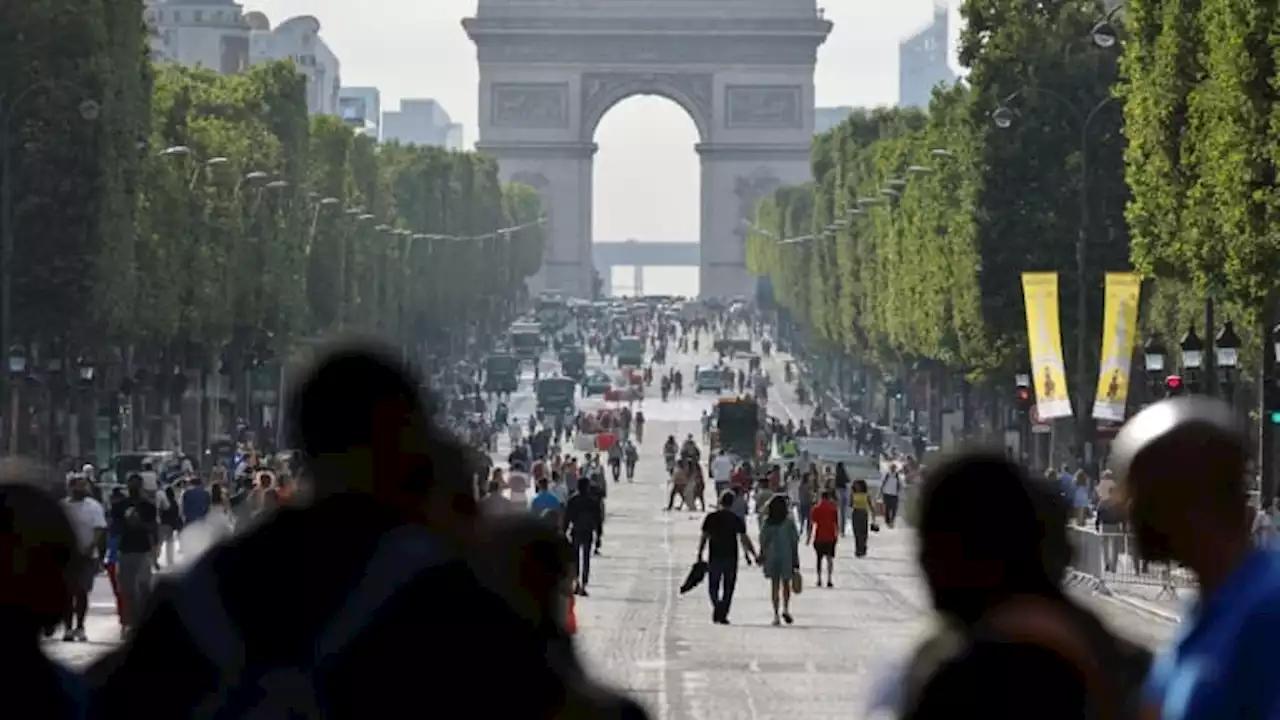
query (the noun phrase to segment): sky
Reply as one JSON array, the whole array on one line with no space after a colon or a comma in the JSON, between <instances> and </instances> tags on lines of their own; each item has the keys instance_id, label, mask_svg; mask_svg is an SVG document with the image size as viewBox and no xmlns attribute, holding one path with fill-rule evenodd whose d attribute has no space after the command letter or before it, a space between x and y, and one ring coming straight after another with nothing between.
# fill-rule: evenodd
<instances>
[{"instance_id":1,"label":"sky","mask_svg":"<svg viewBox=\"0 0 1280 720\"><path fill-rule=\"evenodd\" d=\"M321 22L321 36L340 59L342 81L345 86L372 86L380 89L383 112L396 109L401 98L435 98L464 127L468 146L477 139L478 77L474 49L459 23L476 11L477 0L241 0L247 10L263 11L274 25L296 15L314 15ZM652 97L635 97L615 106L602 120L595 139L600 147L595 163L594 234L596 241L697 241L700 224L698 160L693 148L698 138L691 118L671 101ZM873 107L897 102L897 44L930 21L934 0L818 0L835 29L820 53L815 76L817 105ZM952 8L952 44L959 22ZM631 202L638 190L644 193L645 203Z\"/></svg>"}]
</instances>

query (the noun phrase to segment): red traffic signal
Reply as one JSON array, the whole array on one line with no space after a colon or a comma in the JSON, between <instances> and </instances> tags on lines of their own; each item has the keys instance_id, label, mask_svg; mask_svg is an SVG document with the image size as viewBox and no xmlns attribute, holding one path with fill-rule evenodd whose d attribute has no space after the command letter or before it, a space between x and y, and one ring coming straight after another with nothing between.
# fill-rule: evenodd
<instances>
[{"instance_id":1,"label":"red traffic signal","mask_svg":"<svg viewBox=\"0 0 1280 720\"><path fill-rule=\"evenodd\" d=\"M1031 388L1024 386L1018 386L1015 390L1015 403L1019 409L1025 410L1034 404Z\"/></svg>"},{"instance_id":2,"label":"red traffic signal","mask_svg":"<svg viewBox=\"0 0 1280 720\"><path fill-rule=\"evenodd\" d=\"M1168 375L1165 380L1165 388L1167 396L1179 395L1183 393L1184 389L1184 385L1183 378L1178 375Z\"/></svg>"}]
</instances>

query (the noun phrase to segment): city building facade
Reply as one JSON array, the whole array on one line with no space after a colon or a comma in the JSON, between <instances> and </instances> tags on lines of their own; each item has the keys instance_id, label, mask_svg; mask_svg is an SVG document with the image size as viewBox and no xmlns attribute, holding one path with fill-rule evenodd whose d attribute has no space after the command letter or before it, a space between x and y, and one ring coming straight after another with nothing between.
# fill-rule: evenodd
<instances>
[{"instance_id":1,"label":"city building facade","mask_svg":"<svg viewBox=\"0 0 1280 720\"><path fill-rule=\"evenodd\" d=\"M222 73L234 73L244 71L249 65L250 28L245 19L242 6L230 0L150 0L144 11L144 19L150 29L152 55L157 61L174 62L193 67L203 67Z\"/></svg>"},{"instance_id":2,"label":"city building facade","mask_svg":"<svg viewBox=\"0 0 1280 720\"><path fill-rule=\"evenodd\" d=\"M372 87L344 87L339 90L338 114L341 119L357 131L377 140L381 138L381 105L380 90Z\"/></svg>"},{"instance_id":3,"label":"city building facade","mask_svg":"<svg viewBox=\"0 0 1280 720\"><path fill-rule=\"evenodd\" d=\"M397 141L402 143L426 146L436 146L454 150L462 150L464 139L461 123L454 123L446 109L433 99L403 99L399 111L388 111L382 115L381 136L384 141Z\"/></svg>"},{"instance_id":4,"label":"city building facade","mask_svg":"<svg viewBox=\"0 0 1280 720\"><path fill-rule=\"evenodd\" d=\"M244 12L242 5L232 0L149 0L144 11L144 19L150 31L152 56L158 61L206 68L225 74L244 72L250 65L281 59L291 59L308 80L307 105L312 114L338 114L338 92L340 88L340 65L336 56L319 36L320 24L314 17L303 16L290 19L273 28L264 14L257 12Z\"/></svg>"},{"instance_id":5,"label":"city building facade","mask_svg":"<svg viewBox=\"0 0 1280 720\"><path fill-rule=\"evenodd\" d=\"M250 25L250 62L255 64L283 59L292 59L299 71L307 77L307 104L310 114L338 115L338 102L341 85L340 64L336 56L319 35L321 27L319 20L312 16L300 16L288 19L273 28L264 14L255 12L245 15Z\"/></svg>"},{"instance_id":6,"label":"city building facade","mask_svg":"<svg viewBox=\"0 0 1280 720\"><path fill-rule=\"evenodd\" d=\"M949 62L950 15L948 6L941 0L936 0L932 20L923 28L899 44L899 106L927 108L932 96L933 89L940 84L950 85L956 81L957 77Z\"/></svg>"}]
</instances>

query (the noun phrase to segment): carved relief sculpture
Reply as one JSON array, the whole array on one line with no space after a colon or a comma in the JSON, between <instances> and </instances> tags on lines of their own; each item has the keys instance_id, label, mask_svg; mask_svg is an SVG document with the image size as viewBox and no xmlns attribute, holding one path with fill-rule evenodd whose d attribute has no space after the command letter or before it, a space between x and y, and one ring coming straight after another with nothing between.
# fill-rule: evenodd
<instances>
[{"instance_id":1,"label":"carved relief sculpture","mask_svg":"<svg viewBox=\"0 0 1280 720\"><path fill-rule=\"evenodd\" d=\"M629 96L646 93L678 95L674 99L683 104L692 104L684 109L694 116L695 123L703 132L709 126L712 113L713 80L711 74L697 73L623 72L587 73L582 76L582 128L584 133L593 132L600 119L612 105Z\"/></svg>"},{"instance_id":2,"label":"carved relief sculpture","mask_svg":"<svg viewBox=\"0 0 1280 720\"><path fill-rule=\"evenodd\" d=\"M792 129L801 127L803 122L802 108L803 90L800 86L728 86L726 90L726 127L733 129Z\"/></svg>"},{"instance_id":3,"label":"carved relief sculpture","mask_svg":"<svg viewBox=\"0 0 1280 720\"><path fill-rule=\"evenodd\" d=\"M568 126L569 87L567 83L504 83L492 85L491 124L496 127L539 129L561 129Z\"/></svg>"}]
</instances>

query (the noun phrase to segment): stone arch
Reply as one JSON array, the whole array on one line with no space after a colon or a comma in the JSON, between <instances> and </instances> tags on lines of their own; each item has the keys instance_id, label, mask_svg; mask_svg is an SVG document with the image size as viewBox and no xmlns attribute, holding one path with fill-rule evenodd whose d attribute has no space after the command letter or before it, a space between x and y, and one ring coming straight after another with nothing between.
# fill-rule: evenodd
<instances>
[{"instance_id":1,"label":"stone arch","mask_svg":"<svg viewBox=\"0 0 1280 720\"><path fill-rule=\"evenodd\" d=\"M586 143L592 142L599 125L605 115L615 106L628 98L644 95L664 97L676 103L689 115L697 128L701 143L710 142L714 125L713 75L706 73L603 72L584 74L582 78L580 132L580 141Z\"/></svg>"}]
</instances>

